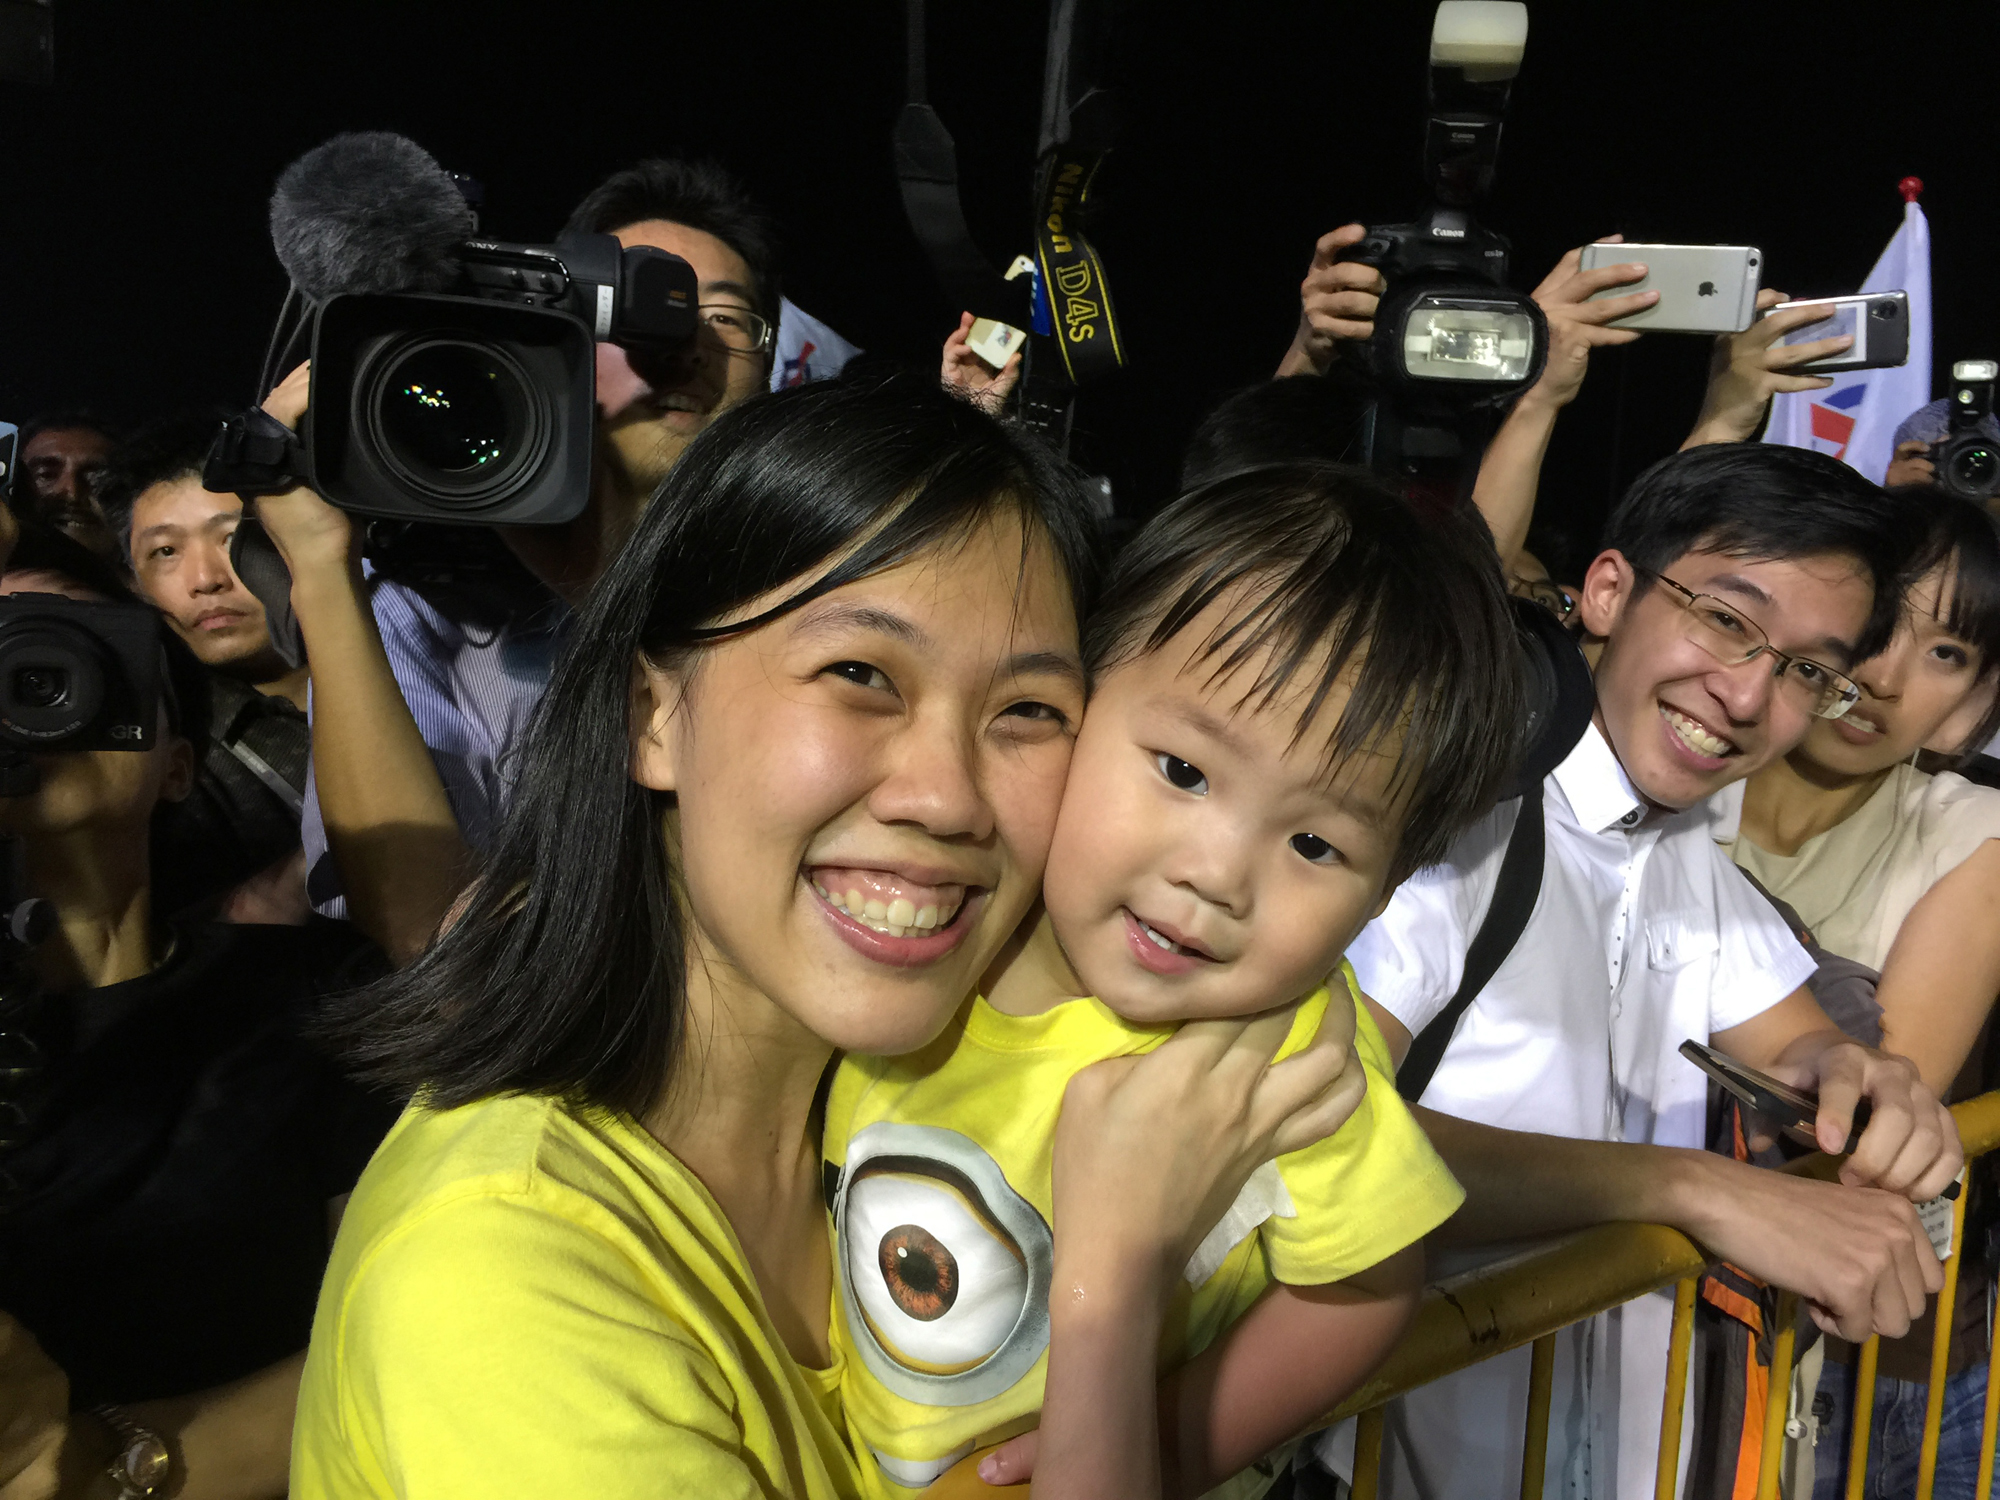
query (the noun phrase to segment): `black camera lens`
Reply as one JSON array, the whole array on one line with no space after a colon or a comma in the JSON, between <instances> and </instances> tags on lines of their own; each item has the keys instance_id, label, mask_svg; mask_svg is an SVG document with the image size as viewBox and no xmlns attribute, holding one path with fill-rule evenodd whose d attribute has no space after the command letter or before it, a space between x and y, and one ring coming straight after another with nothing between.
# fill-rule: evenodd
<instances>
[{"instance_id":1,"label":"black camera lens","mask_svg":"<svg viewBox=\"0 0 2000 1500\"><path fill-rule=\"evenodd\" d=\"M103 704L109 673L104 650L91 636L66 621L29 618L0 625L0 730L8 742L59 748L87 729Z\"/></svg>"},{"instance_id":2,"label":"black camera lens","mask_svg":"<svg viewBox=\"0 0 2000 1500\"><path fill-rule=\"evenodd\" d=\"M1988 446L1974 445L1961 448L1951 456L1949 478L1953 486L1963 492L1979 495L1991 494L2000 487L2000 455Z\"/></svg>"},{"instance_id":3,"label":"black camera lens","mask_svg":"<svg viewBox=\"0 0 2000 1500\"><path fill-rule=\"evenodd\" d=\"M549 422L543 399L517 364L503 349L454 337L420 336L385 350L357 390L367 422L385 459L403 481L436 503L454 506L478 505L506 488L524 470L540 463L548 443Z\"/></svg>"},{"instance_id":4,"label":"black camera lens","mask_svg":"<svg viewBox=\"0 0 2000 1500\"><path fill-rule=\"evenodd\" d=\"M58 707L69 694L69 674L64 668L48 666L31 666L17 669L12 687L12 699L23 706L38 709L50 709Z\"/></svg>"}]
</instances>

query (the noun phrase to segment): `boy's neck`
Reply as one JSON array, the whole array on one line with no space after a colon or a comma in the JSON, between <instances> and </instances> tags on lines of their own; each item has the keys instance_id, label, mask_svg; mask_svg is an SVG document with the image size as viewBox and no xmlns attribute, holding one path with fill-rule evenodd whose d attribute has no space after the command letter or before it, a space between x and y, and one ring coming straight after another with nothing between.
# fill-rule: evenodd
<instances>
[{"instance_id":1,"label":"boy's neck","mask_svg":"<svg viewBox=\"0 0 2000 1500\"><path fill-rule=\"evenodd\" d=\"M1061 1003L1088 993L1059 943L1046 909L1038 903L1031 921L1022 924L988 970L982 988L986 1002L1001 1013L1019 1016L1039 1015Z\"/></svg>"}]
</instances>

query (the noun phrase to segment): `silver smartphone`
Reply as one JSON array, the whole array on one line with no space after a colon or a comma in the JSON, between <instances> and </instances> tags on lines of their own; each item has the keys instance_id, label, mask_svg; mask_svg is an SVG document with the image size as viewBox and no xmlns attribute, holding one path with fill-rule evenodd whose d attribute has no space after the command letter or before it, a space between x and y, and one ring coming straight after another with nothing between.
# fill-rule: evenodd
<instances>
[{"instance_id":1,"label":"silver smartphone","mask_svg":"<svg viewBox=\"0 0 2000 1500\"><path fill-rule=\"evenodd\" d=\"M1848 351L1794 367L1794 373L1816 373L1903 366L1908 358L1909 319L1906 292L1898 291L1786 302L1767 310L1764 317L1791 308L1810 307L1827 311L1831 315L1823 321L1808 324L1781 337L1781 344L1796 345L1847 334L1855 340Z\"/></svg>"},{"instance_id":2,"label":"silver smartphone","mask_svg":"<svg viewBox=\"0 0 2000 1500\"><path fill-rule=\"evenodd\" d=\"M1602 300L1654 289L1661 295L1653 306L1614 321L1610 326L1648 331L1719 334L1743 331L1754 321L1756 297L1761 283L1762 254L1756 247L1716 245L1594 244L1582 246L1578 268L1586 270L1639 261L1649 267L1645 278L1596 293L1591 300Z\"/></svg>"}]
</instances>

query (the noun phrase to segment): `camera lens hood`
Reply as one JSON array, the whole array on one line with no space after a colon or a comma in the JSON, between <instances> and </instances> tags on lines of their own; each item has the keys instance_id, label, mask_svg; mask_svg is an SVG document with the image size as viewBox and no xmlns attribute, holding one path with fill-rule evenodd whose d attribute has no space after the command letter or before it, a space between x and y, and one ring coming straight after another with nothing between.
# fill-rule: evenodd
<instances>
[{"instance_id":1,"label":"camera lens hood","mask_svg":"<svg viewBox=\"0 0 2000 1500\"><path fill-rule=\"evenodd\" d=\"M1503 800L1525 795L1565 759L1589 727L1595 707L1594 681L1580 646L1548 608L1532 600L1513 596L1509 601L1515 617L1524 700L1521 745L1517 766L1500 794Z\"/></svg>"}]
</instances>

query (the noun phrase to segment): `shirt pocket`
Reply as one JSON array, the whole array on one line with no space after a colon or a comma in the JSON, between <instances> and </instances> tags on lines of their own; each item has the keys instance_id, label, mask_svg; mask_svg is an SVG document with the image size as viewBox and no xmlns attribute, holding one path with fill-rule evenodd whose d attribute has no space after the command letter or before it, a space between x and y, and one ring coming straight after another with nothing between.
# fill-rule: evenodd
<instances>
[{"instance_id":1,"label":"shirt pocket","mask_svg":"<svg viewBox=\"0 0 2000 1500\"><path fill-rule=\"evenodd\" d=\"M1645 924L1647 966L1656 971L1677 970L1699 960L1712 958L1720 952L1720 937L1713 921L1686 914L1669 914L1647 920Z\"/></svg>"}]
</instances>

